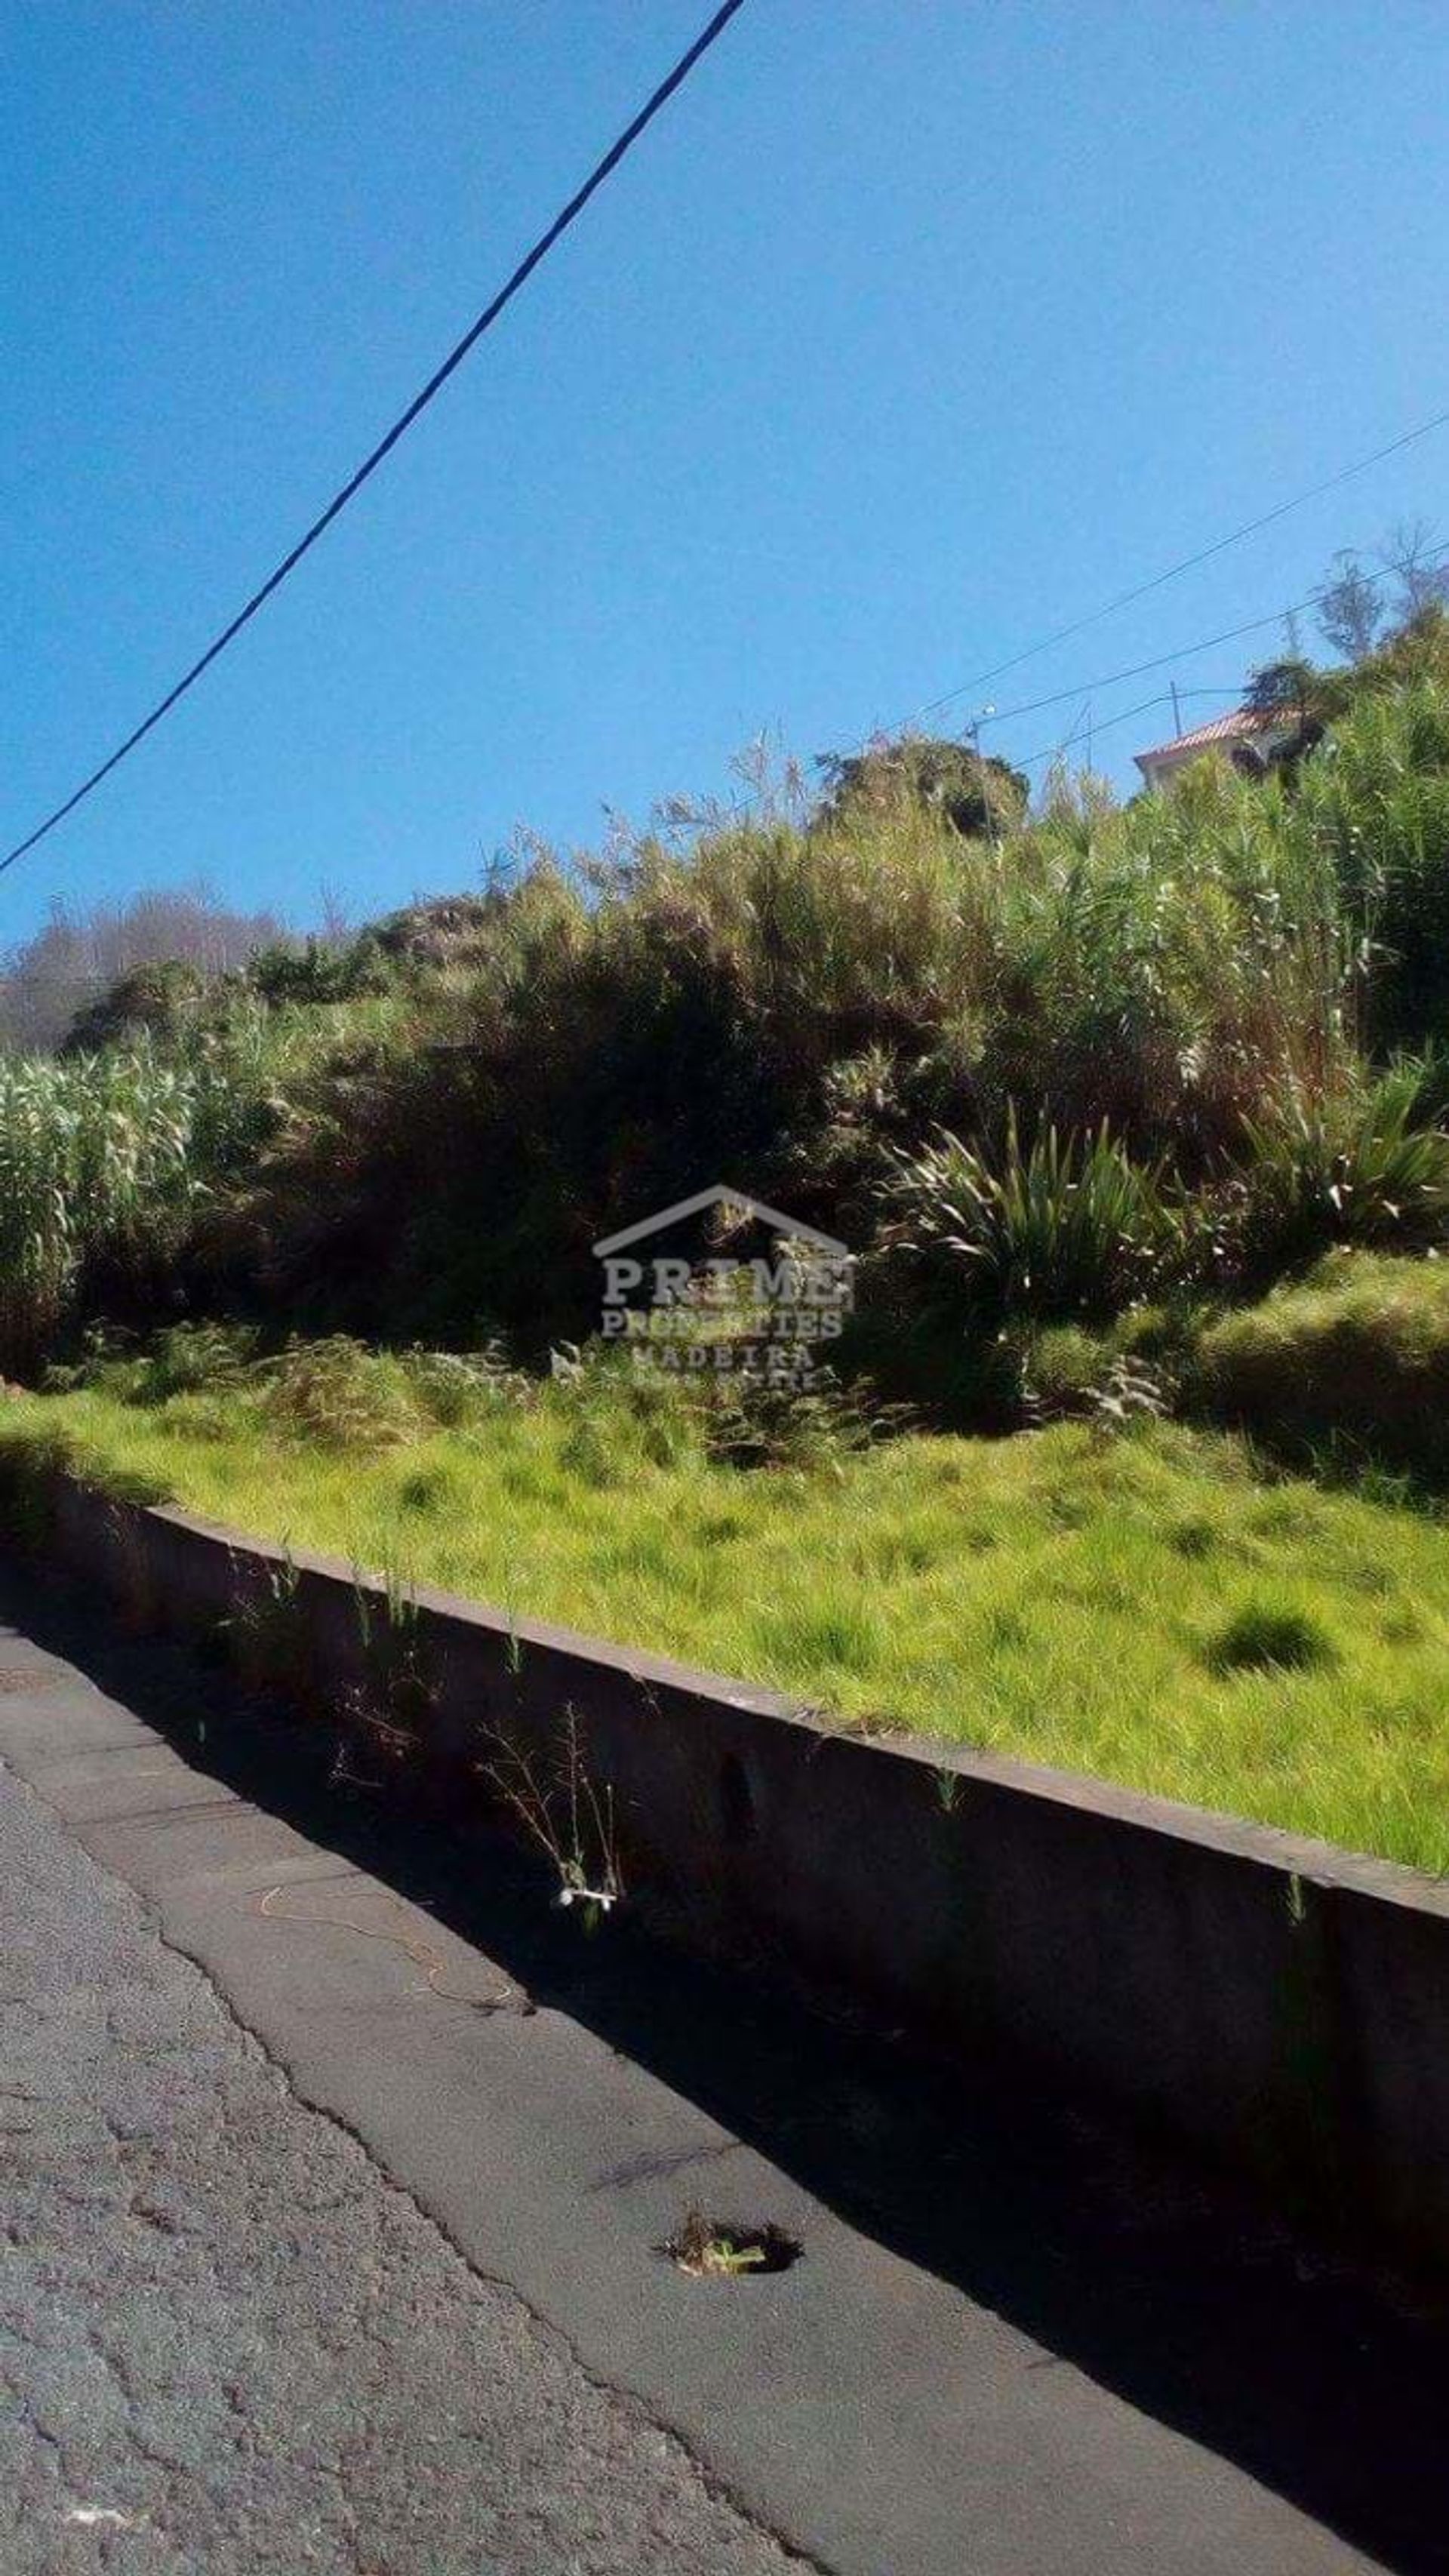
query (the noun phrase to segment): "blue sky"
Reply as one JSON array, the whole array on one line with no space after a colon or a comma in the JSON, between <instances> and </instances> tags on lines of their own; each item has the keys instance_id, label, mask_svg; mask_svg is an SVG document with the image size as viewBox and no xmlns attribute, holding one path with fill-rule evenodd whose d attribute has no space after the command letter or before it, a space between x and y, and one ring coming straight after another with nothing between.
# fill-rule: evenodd
<instances>
[{"instance_id":1,"label":"blue sky","mask_svg":"<svg viewBox=\"0 0 1449 2576\"><path fill-rule=\"evenodd\" d=\"M732 750L767 726L804 757L900 719L1056 626L1449 404L1444 335L1449 21L1439 0L1279 0L1252 7L1184 0L751 0L699 75L303 572L178 713L69 824L0 882L0 947L32 928L48 906L206 874L231 898L313 917L325 882L359 915L470 880L519 823L569 847L598 841L605 804L640 818L659 794L719 788ZM708 12L702 0L51 0L0 10L9 135L0 238L6 427L0 453L5 734L0 830L18 838L162 691L372 443ZM1449 429L977 694L1008 706L1166 651L1303 594L1338 544L1373 545L1396 515L1424 514L1449 541ZM1031 753L1071 724L1076 704L993 730L995 748ZM1178 661L1184 690L1237 682L1247 645ZM1162 709L1099 738L1114 767L1172 726ZM1150 679L1095 691L1097 724L1149 692Z\"/></svg>"}]
</instances>

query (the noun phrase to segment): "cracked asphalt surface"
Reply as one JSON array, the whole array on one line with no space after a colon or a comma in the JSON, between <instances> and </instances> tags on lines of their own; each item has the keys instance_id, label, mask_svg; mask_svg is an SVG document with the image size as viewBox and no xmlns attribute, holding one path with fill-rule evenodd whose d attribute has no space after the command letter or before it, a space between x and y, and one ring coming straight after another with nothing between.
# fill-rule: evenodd
<instances>
[{"instance_id":1,"label":"cracked asphalt surface","mask_svg":"<svg viewBox=\"0 0 1449 2576\"><path fill-rule=\"evenodd\" d=\"M767 2576L799 2563L713 2491L685 2448L630 2402L591 2381L566 2347L510 2290L482 2278L341 2126L304 2106L202 1974L156 1935L137 1896L95 1864L33 1793L0 1768L0 2160L5 2180L0 2318L0 2564L13 2576L56 2576L101 2567L139 2576L237 2570L340 2570L351 2576L616 2576L663 2568L673 2576Z\"/></svg>"},{"instance_id":2,"label":"cracked asphalt surface","mask_svg":"<svg viewBox=\"0 0 1449 2576\"><path fill-rule=\"evenodd\" d=\"M591 1942L551 1902L547 1877L503 1840L336 1780L332 1743L171 1642L121 1631L83 1600L0 1563L0 2571L349 2569L357 2576L773 2570L792 2563L857 2576L1057 2576L1446 2576L1445 2286L1376 2272L1072 2105L1018 2093L977 2062L935 2063L808 2011L793 1992L667 1947L627 1921ZM744 2288L688 2281L656 2251L698 2198L716 2220L773 2220L801 2240L804 2260Z\"/></svg>"}]
</instances>

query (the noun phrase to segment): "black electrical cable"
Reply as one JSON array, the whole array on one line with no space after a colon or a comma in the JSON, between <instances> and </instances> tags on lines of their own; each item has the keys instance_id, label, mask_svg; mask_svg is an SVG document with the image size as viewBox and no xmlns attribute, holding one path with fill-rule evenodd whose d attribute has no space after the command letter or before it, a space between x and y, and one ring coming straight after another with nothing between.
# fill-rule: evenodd
<instances>
[{"instance_id":1,"label":"black electrical cable","mask_svg":"<svg viewBox=\"0 0 1449 2576\"><path fill-rule=\"evenodd\" d=\"M237 614L148 715L104 761L42 822L0 860L0 873L12 866L66 818L145 738L181 700L278 589L390 453L501 314L742 7L745 0L725 0L697 38L656 89L486 307L346 483Z\"/></svg>"}]
</instances>

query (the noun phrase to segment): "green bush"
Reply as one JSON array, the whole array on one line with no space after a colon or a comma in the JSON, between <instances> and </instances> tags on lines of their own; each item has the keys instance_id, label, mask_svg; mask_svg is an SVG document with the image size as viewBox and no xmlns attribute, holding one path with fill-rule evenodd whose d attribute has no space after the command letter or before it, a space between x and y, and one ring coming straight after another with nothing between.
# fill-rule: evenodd
<instances>
[{"instance_id":1,"label":"green bush","mask_svg":"<svg viewBox=\"0 0 1449 2576\"><path fill-rule=\"evenodd\" d=\"M161 1330L142 1359L129 1363L135 1374L129 1393L134 1401L163 1402L175 1395L199 1392L226 1393L237 1390L256 1351L256 1331L219 1322L183 1323ZM105 1368L91 1373L89 1382L105 1384L107 1373ZM117 1364L123 1372L128 1363Z\"/></svg>"},{"instance_id":2,"label":"green bush","mask_svg":"<svg viewBox=\"0 0 1449 2576\"><path fill-rule=\"evenodd\" d=\"M917 1155L896 1154L888 1194L893 1242L936 1290L986 1302L997 1313L1112 1315L1160 1279L1184 1250L1184 1224L1163 1194L1161 1170L1140 1168L1104 1125L1093 1137L1064 1138L1051 1126L1023 1149L1013 1114L1002 1154L991 1161L948 1131Z\"/></svg>"},{"instance_id":3,"label":"green bush","mask_svg":"<svg viewBox=\"0 0 1449 2576\"><path fill-rule=\"evenodd\" d=\"M132 1044L149 1036L172 1042L199 1018L207 995L207 978L195 964L174 959L137 965L123 972L105 992L78 1011L60 1049L64 1055L89 1055L116 1044Z\"/></svg>"},{"instance_id":4,"label":"green bush","mask_svg":"<svg viewBox=\"0 0 1449 2576\"><path fill-rule=\"evenodd\" d=\"M1040 1419L1058 1419L1091 1412L1112 1366L1112 1352L1103 1339L1076 1325L1064 1324L1045 1327L1030 1337L1023 1359L1024 1379L1031 1407Z\"/></svg>"},{"instance_id":5,"label":"green bush","mask_svg":"<svg viewBox=\"0 0 1449 2576\"><path fill-rule=\"evenodd\" d=\"M1248 1250L1273 1267L1338 1242L1367 1245L1432 1243L1443 1236L1449 1223L1449 1132L1422 1123L1428 1077L1422 1065L1408 1060L1371 1084L1311 1099L1293 1091L1281 1099L1268 1117L1246 1124L1249 1157L1243 1171Z\"/></svg>"},{"instance_id":6,"label":"green bush","mask_svg":"<svg viewBox=\"0 0 1449 2576\"><path fill-rule=\"evenodd\" d=\"M823 815L830 823L915 806L943 816L962 837L980 837L1019 826L1029 799L1029 778L1005 761L949 740L909 734L877 741L862 752L818 755L816 763L825 791Z\"/></svg>"},{"instance_id":7,"label":"green bush","mask_svg":"<svg viewBox=\"0 0 1449 2576\"><path fill-rule=\"evenodd\" d=\"M1328 1452L1347 1465L1373 1458L1443 1485L1449 1476L1449 1264L1342 1253L1329 1258L1305 1282L1278 1290L1256 1306L1225 1316L1203 1332L1190 1378L1190 1397L1198 1408L1297 1458Z\"/></svg>"},{"instance_id":8,"label":"green bush","mask_svg":"<svg viewBox=\"0 0 1449 2576\"><path fill-rule=\"evenodd\" d=\"M413 1350L400 1352L373 1349L348 1335L293 1338L281 1351L254 1361L245 1374L244 1389L282 1436L341 1450L405 1445L441 1428L468 1429L481 1423L497 1402L531 1402L534 1392L530 1381L508 1367L496 1348L473 1354Z\"/></svg>"},{"instance_id":9,"label":"green bush","mask_svg":"<svg viewBox=\"0 0 1449 2576\"><path fill-rule=\"evenodd\" d=\"M277 944L255 954L245 970L244 984L270 1005L330 1005L381 994L388 990L389 978L385 961L363 940L337 945L310 938L301 946Z\"/></svg>"}]
</instances>

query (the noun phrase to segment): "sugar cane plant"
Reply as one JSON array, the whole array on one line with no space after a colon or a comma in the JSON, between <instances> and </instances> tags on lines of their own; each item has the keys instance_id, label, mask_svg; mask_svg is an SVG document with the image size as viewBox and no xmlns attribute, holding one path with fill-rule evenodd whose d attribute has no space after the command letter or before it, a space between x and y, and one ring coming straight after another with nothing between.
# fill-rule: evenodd
<instances>
[{"instance_id":1,"label":"sugar cane plant","mask_svg":"<svg viewBox=\"0 0 1449 2576\"><path fill-rule=\"evenodd\" d=\"M129 1049L61 1059L0 1058L0 1365L15 1372L31 1368L93 1274L139 1281L159 1271L207 1192L242 1166L276 1123L273 1064L264 1033L243 1028L221 1045L168 1056L146 1040Z\"/></svg>"}]
</instances>

